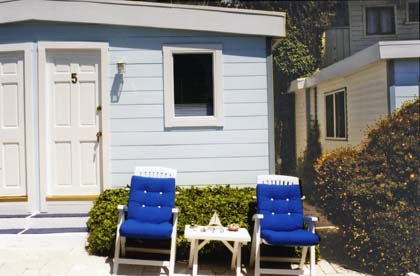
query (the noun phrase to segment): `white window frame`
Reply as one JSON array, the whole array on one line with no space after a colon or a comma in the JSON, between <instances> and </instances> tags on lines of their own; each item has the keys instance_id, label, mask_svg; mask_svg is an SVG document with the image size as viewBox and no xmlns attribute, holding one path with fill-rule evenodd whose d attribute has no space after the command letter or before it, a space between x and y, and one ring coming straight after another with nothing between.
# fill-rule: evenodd
<instances>
[{"instance_id":1,"label":"white window frame","mask_svg":"<svg viewBox=\"0 0 420 276\"><path fill-rule=\"evenodd\" d=\"M398 23L397 18L398 20L397 13L397 9L396 5L392 4L378 4L374 5L367 5L363 7L364 32L364 36L367 37L379 37L384 36L388 37L395 36L398 34ZM395 31L394 33L384 34L368 34L367 31L367 23L368 25L367 18L367 9L370 8L385 8L388 7L392 7L394 10L394 17Z\"/></svg>"},{"instance_id":2,"label":"white window frame","mask_svg":"<svg viewBox=\"0 0 420 276\"><path fill-rule=\"evenodd\" d=\"M224 120L223 103L223 76L222 71L223 67L222 56L222 44L169 44L162 47L163 53L164 81L164 99L165 127L169 128L172 127L223 127ZM213 96L214 112L213 116L175 116L174 88L173 55L176 54L197 54L200 53L209 53L213 55Z\"/></svg>"},{"instance_id":3,"label":"white window frame","mask_svg":"<svg viewBox=\"0 0 420 276\"><path fill-rule=\"evenodd\" d=\"M347 104L347 90L345 87L336 90L324 93L325 111L325 138L326 140L347 141L348 139L348 125ZM344 91L344 115L345 133L345 137L337 137L336 134L336 120L337 122L336 113L336 105L335 94L340 93ZM326 100L327 96L331 96L329 95L333 95L333 124L334 136L327 136L327 120L328 122L327 113L327 105Z\"/></svg>"},{"instance_id":4,"label":"white window frame","mask_svg":"<svg viewBox=\"0 0 420 276\"><path fill-rule=\"evenodd\" d=\"M412 3L418 3L418 1L414 0L408 0L406 3L406 24L417 24L420 22L418 21L410 21L409 18L409 4Z\"/></svg>"}]
</instances>

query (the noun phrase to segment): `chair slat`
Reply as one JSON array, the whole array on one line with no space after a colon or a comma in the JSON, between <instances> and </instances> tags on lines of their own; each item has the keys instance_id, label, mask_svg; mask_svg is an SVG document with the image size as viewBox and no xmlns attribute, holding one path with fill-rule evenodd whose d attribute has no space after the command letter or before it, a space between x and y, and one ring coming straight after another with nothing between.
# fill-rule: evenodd
<instances>
[{"instance_id":1,"label":"chair slat","mask_svg":"<svg viewBox=\"0 0 420 276\"><path fill-rule=\"evenodd\" d=\"M299 185L299 179L298 177L282 175L259 175L257 178L257 183L260 184L283 185Z\"/></svg>"}]
</instances>

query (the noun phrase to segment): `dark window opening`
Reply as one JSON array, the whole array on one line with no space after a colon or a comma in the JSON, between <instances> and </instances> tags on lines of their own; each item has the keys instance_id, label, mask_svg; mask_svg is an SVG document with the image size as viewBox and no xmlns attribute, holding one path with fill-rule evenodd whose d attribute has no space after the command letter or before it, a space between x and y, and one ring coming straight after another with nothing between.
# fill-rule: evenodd
<instances>
[{"instance_id":1,"label":"dark window opening","mask_svg":"<svg viewBox=\"0 0 420 276\"><path fill-rule=\"evenodd\" d=\"M345 91L340 91L326 96L326 138L346 138L346 131L347 133L346 124L346 106Z\"/></svg>"},{"instance_id":2,"label":"dark window opening","mask_svg":"<svg viewBox=\"0 0 420 276\"><path fill-rule=\"evenodd\" d=\"M366 9L366 32L368 35L383 34L395 34L395 22L394 7L370 7Z\"/></svg>"},{"instance_id":3,"label":"dark window opening","mask_svg":"<svg viewBox=\"0 0 420 276\"><path fill-rule=\"evenodd\" d=\"M210 54L173 54L174 78L174 90L175 116L214 116L214 105L213 92L214 88L213 71L213 54L209 53Z\"/></svg>"},{"instance_id":4,"label":"dark window opening","mask_svg":"<svg viewBox=\"0 0 420 276\"><path fill-rule=\"evenodd\" d=\"M326 136L329 137L334 137L334 95L330 95L326 96Z\"/></svg>"},{"instance_id":5,"label":"dark window opening","mask_svg":"<svg viewBox=\"0 0 420 276\"><path fill-rule=\"evenodd\" d=\"M419 22L419 2L409 2L408 5L408 22Z\"/></svg>"}]
</instances>

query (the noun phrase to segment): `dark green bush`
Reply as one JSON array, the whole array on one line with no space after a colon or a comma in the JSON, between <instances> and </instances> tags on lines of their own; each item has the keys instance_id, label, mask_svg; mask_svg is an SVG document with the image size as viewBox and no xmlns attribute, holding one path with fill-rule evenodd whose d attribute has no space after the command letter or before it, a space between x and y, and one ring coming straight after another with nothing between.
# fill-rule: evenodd
<instances>
[{"instance_id":1,"label":"dark green bush","mask_svg":"<svg viewBox=\"0 0 420 276\"><path fill-rule=\"evenodd\" d=\"M368 133L367 139L358 148L344 148L323 155L316 166L317 174L317 192L320 197L321 204L330 219L342 228L348 254L360 264L377 275L402 275L410 271L420 271L420 205L419 201L420 163L420 138L419 100L415 102L407 104L387 118L379 121Z\"/></svg>"},{"instance_id":2,"label":"dark green bush","mask_svg":"<svg viewBox=\"0 0 420 276\"><path fill-rule=\"evenodd\" d=\"M176 207L180 209L180 214L178 222L178 246L177 255L182 258L188 256L189 246L183 236L185 224L190 224L193 220L196 224L203 225L207 225L213 214L216 210L223 225L234 223L239 223L241 227L247 227L252 234L251 216L256 212L255 192L255 188L234 188L227 186L211 186L203 188L183 188L177 187L178 194L176 196ZM94 254L105 255L111 254L115 240L116 227L118 216L117 205L122 204L126 205L128 200L128 188L106 190L102 193L90 212L90 218L88 222L89 233L88 242L88 250ZM216 251L224 250L224 247L216 245L206 246L200 253L205 254Z\"/></svg>"}]
</instances>

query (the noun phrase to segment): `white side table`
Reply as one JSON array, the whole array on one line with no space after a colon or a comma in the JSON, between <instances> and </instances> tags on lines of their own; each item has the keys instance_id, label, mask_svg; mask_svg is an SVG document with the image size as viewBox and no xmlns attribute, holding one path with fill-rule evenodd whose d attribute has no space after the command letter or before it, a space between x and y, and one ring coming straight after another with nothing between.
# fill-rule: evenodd
<instances>
[{"instance_id":1,"label":"white side table","mask_svg":"<svg viewBox=\"0 0 420 276\"><path fill-rule=\"evenodd\" d=\"M198 268L198 253L205 245L211 241L221 241L232 253L231 269L235 269L235 263L236 265L236 275L239 276L241 275L241 245L251 241L251 238L246 228L241 228L237 231L228 231L226 227L222 227L223 231L220 231L221 227L217 227L214 231L209 230L207 226L196 226L192 228L188 225L186 225L184 235L187 240L191 243L189 261L189 267L192 268L192 276L196 276ZM200 230L204 227L207 231L203 232ZM230 242L233 242L233 247L232 245Z\"/></svg>"}]
</instances>

